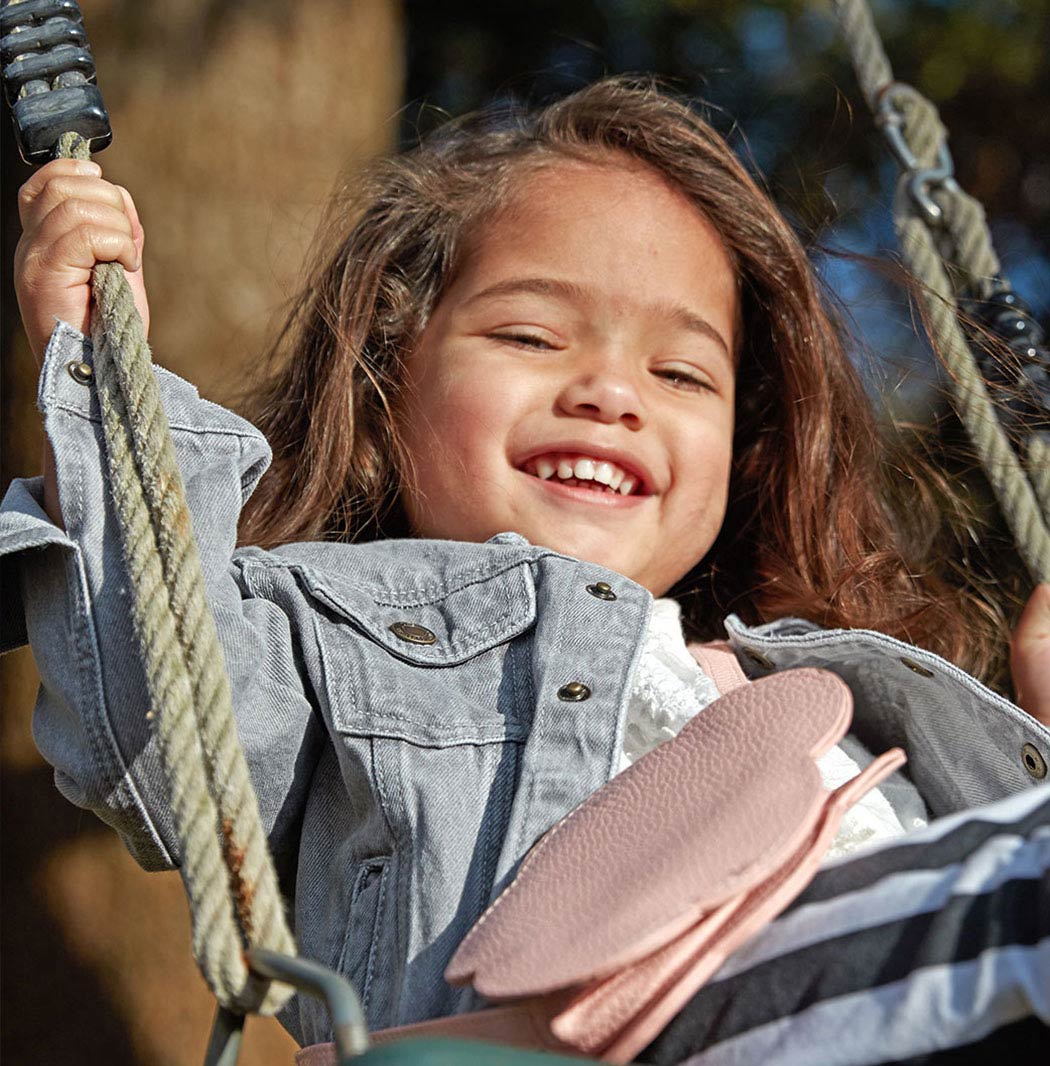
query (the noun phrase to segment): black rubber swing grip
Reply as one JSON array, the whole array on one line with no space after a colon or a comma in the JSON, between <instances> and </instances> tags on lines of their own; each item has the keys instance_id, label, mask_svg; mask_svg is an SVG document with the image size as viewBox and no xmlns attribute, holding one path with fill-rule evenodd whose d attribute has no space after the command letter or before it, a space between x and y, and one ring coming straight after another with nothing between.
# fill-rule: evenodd
<instances>
[{"instance_id":1,"label":"black rubber swing grip","mask_svg":"<svg viewBox=\"0 0 1050 1066\"><path fill-rule=\"evenodd\" d=\"M73 131L88 141L93 154L111 144L112 136L109 119L96 83L95 64L88 44L81 13L75 0L4 0L0 6L0 52L5 96L12 110L17 145L22 158L32 166L49 162L61 135Z\"/></svg>"}]
</instances>

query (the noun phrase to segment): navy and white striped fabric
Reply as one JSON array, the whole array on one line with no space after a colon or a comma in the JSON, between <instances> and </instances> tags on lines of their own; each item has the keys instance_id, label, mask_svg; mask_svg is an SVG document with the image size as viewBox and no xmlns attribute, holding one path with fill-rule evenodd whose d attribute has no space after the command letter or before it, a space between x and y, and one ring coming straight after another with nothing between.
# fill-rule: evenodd
<instances>
[{"instance_id":1,"label":"navy and white striped fabric","mask_svg":"<svg viewBox=\"0 0 1050 1066\"><path fill-rule=\"evenodd\" d=\"M941 819L904 838L825 867L789 909L727 962L638 1060L693 1066L870 1066L893 1063L969 1063L1050 1064L1050 782L997 803Z\"/></svg>"}]
</instances>

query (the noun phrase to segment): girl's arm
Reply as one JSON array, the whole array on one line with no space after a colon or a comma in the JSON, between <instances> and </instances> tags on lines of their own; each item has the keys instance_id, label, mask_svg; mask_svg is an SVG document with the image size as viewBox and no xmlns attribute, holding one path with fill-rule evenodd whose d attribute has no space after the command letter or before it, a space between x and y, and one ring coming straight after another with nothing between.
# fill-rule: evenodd
<instances>
[{"instance_id":1,"label":"girl's arm","mask_svg":"<svg viewBox=\"0 0 1050 1066\"><path fill-rule=\"evenodd\" d=\"M140 655L129 604L127 574L111 501L97 399L93 385L76 379L67 368L93 359L90 342L74 328L60 322L45 351L38 400L55 457L55 480L65 526L59 529L44 511L42 478L14 481L0 507L0 558L3 586L2 627L5 647L30 642L42 682L33 717L33 740L55 771L56 786L72 803L93 811L120 832L133 855L148 869L178 865L179 853L172 827L167 784L161 772ZM229 673L238 729L262 812L278 862L294 858L307 786L325 739L300 651L300 635L277 605L243 588L235 553L239 511L271 459L266 441L253 426L229 411L201 399L193 386L159 367L155 370L189 504L206 586Z\"/></svg>"},{"instance_id":2,"label":"girl's arm","mask_svg":"<svg viewBox=\"0 0 1050 1066\"><path fill-rule=\"evenodd\" d=\"M0 507L0 561L4 603L0 616L4 648L30 642L43 683L33 717L34 741L55 769L56 785L69 800L98 814L121 833L135 857L150 869L178 864L179 857L170 819L167 785L161 773L128 596L128 581L108 487L97 397L91 380L70 370L93 359L90 342L77 327L86 325L88 267L76 267L77 256L105 258L103 244L128 270L141 247L141 227L113 205L112 187L62 161L59 176L44 181L42 169L22 192L28 227L16 265L19 297L32 344L42 362L38 402L53 459L47 479L15 480ZM316 716L294 629L278 607L242 588L234 555L240 510L270 461L269 447L257 429L233 413L201 399L193 386L159 367L155 370L188 500L208 592L229 671L239 732L278 862L294 857L306 788L326 735ZM75 322L60 321L47 341L41 339L60 312Z\"/></svg>"}]
</instances>

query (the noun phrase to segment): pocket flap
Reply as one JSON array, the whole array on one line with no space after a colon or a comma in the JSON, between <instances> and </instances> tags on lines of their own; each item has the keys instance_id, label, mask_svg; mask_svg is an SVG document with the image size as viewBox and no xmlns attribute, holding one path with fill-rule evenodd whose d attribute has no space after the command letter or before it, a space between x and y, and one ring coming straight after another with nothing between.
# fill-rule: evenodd
<instances>
[{"instance_id":1,"label":"pocket flap","mask_svg":"<svg viewBox=\"0 0 1050 1066\"><path fill-rule=\"evenodd\" d=\"M536 622L536 594L530 566L527 560L472 570L443 585L399 590L367 588L340 580L338 576L310 568L297 568L309 593L393 655L417 665L449 666L461 663L524 632Z\"/></svg>"}]
</instances>

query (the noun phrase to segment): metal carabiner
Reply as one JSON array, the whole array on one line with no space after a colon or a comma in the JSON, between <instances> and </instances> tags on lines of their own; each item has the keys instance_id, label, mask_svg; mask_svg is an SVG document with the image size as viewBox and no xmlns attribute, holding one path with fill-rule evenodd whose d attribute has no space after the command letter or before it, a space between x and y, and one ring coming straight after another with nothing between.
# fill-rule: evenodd
<instances>
[{"instance_id":1,"label":"metal carabiner","mask_svg":"<svg viewBox=\"0 0 1050 1066\"><path fill-rule=\"evenodd\" d=\"M954 178L953 160L946 145L942 144L939 150L937 163L931 167L917 170L907 178L908 193L928 225L932 228L941 227L944 222L944 210L930 195L937 189L959 190Z\"/></svg>"},{"instance_id":2,"label":"metal carabiner","mask_svg":"<svg viewBox=\"0 0 1050 1066\"><path fill-rule=\"evenodd\" d=\"M882 133L892 153L903 170L909 197L931 229L939 227L944 223L944 211L931 195L938 188L956 189L953 159L945 142L940 145L936 164L923 168L909 146L903 132L904 122L900 102L900 97L915 93L914 89L904 83L892 82L879 92L875 123Z\"/></svg>"},{"instance_id":3,"label":"metal carabiner","mask_svg":"<svg viewBox=\"0 0 1050 1066\"><path fill-rule=\"evenodd\" d=\"M899 82L892 82L879 91L877 108L874 118L875 125L883 135L892 153L903 170L909 172L920 169L919 162L911 150L903 134L904 119L896 99L902 92L906 94L912 92L909 86Z\"/></svg>"}]
</instances>

